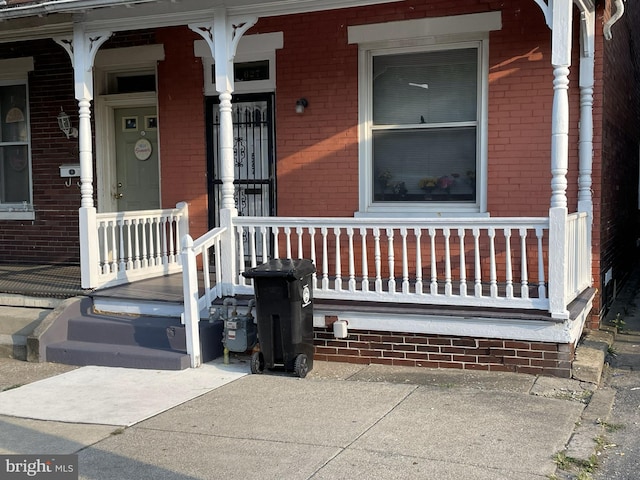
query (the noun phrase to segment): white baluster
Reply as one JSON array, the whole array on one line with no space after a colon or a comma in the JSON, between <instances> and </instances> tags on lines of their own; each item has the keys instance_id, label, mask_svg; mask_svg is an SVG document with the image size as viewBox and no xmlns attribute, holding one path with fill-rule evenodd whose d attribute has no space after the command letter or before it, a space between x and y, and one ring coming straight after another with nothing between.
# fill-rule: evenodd
<instances>
[{"instance_id":1,"label":"white baluster","mask_svg":"<svg viewBox=\"0 0 640 480\"><path fill-rule=\"evenodd\" d=\"M422 253L421 252L421 240L422 232L420 228L415 228L414 232L416 240L416 276L415 293L419 295L423 294Z\"/></svg>"},{"instance_id":2,"label":"white baluster","mask_svg":"<svg viewBox=\"0 0 640 480\"><path fill-rule=\"evenodd\" d=\"M510 299L514 297L513 284L512 260L511 255L511 248L510 244L511 234L511 229L505 227L504 231L505 239L505 257L506 293L506 298Z\"/></svg>"},{"instance_id":3,"label":"white baluster","mask_svg":"<svg viewBox=\"0 0 640 480\"><path fill-rule=\"evenodd\" d=\"M237 257L237 282L244 285L247 285L247 279L242 274L245 270L245 254L246 256L245 247L244 237L245 231L245 227L241 226L237 226L236 230L237 240L237 247L236 251Z\"/></svg>"},{"instance_id":4,"label":"white baluster","mask_svg":"<svg viewBox=\"0 0 640 480\"><path fill-rule=\"evenodd\" d=\"M326 227L321 227L322 243L322 251L323 249L322 258L322 290L329 290L328 264L328 251L327 236L328 232Z\"/></svg>"},{"instance_id":5,"label":"white baluster","mask_svg":"<svg viewBox=\"0 0 640 480\"><path fill-rule=\"evenodd\" d=\"M127 227L126 221L118 220L119 238L119 254L120 266L119 264L120 271L125 271L127 267L127 260L130 260L127 256L126 249L126 245L124 240L125 230Z\"/></svg>"},{"instance_id":6,"label":"white baluster","mask_svg":"<svg viewBox=\"0 0 640 480\"><path fill-rule=\"evenodd\" d=\"M395 270L395 266L394 247L393 243L394 235L394 230L389 228L390 229L386 229L386 233L388 241L388 259L389 271L388 292L392 294L396 294Z\"/></svg>"},{"instance_id":7,"label":"white baluster","mask_svg":"<svg viewBox=\"0 0 640 480\"><path fill-rule=\"evenodd\" d=\"M340 239L341 229L336 227L333 230L335 238L335 249L336 253L335 260L335 281L334 283L336 292L342 290L341 262Z\"/></svg>"},{"instance_id":8,"label":"white baluster","mask_svg":"<svg viewBox=\"0 0 640 480\"><path fill-rule=\"evenodd\" d=\"M362 257L362 281L361 288L363 292L368 292L369 290L368 268L367 245L366 239L367 235L367 228L360 228L361 241Z\"/></svg>"},{"instance_id":9,"label":"white baluster","mask_svg":"<svg viewBox=\"0 0 640 480\"><path fill-rule=\"evenodd\" d=\"M380 239L380 229L376 227L377 228L373 228L374 242L374 253L375 277L375 290L378 294L382 292L381 262Z\"/></svg>"},{"instance_id":10,"label":"white baluster","mask_svg":"<svg viewBox=\"0 0 640 480\"><path fill-rule=\"evenodd\" d=\"M436 232L435 228L429 228L430 241L430 245L431 253L430 251L431 261L431 272L430 293L433 295L437 295L438 293L437 272L436 257L436 245L435 240L436 236Z\"/></svg>"},{"instance_id":11,"label":"white baluster","mask_svg":"<svg viewBox=\"0 0 640 480\"><path fill-rule=\"evenodd\" d=\"M289 227L284 227L284 230L286 242L286 256L287 260L292 258L291 237L291 228Z\"/></svg>"},{"instance_id":12,"label":"white baluster","mask_svg":"<svg viewBox=\"0 0 640 480\"><path fill-rule=\"evenodd\" d=\"M147 228L147 226L149 221L148 217L141 220L141 230L142 230L140 238L140 242L142 247L141 256L141 262L143 267L147 267L150 265L149 258L149 251L148 246L150 235L150 229ZM149 235L147 234L148 230L149 230Z\"/></svg>"},{"instance_id":13,"label":"white baluster","mask_svg":"<svg viewBox=\"0 0 640 480\"><path fill-rule=\"evenodd\" d=\"M169 245L168 247L169 253L169 263L173 264L178 261L179 256L176 251L176 245L180 242L176 242L175 239L177 238L176 233L178 229L178 219L174 216L170 216L168 223L168 231L167 233ZM175 230L174 227L174 221L175 223Z\"/></svg>"},{"instance_id":14,"label":"white baluster","mask_svg":"<svg viewBox=\"0 0 640 480\"><path fill-rule=\"evenodd\" d=\"M273 240L274 244L274 259L278 259L279 257L279 244L278 240L279 234L279 229L277 226L273 226L275 227L272 227Z\"/></svg>"},{"instance_id":15,"label":"white baluster","mask_svg":"<svg viewBox=\"0 0 640 480\"><path fill-rule=\"evenodd\" d=\"M105 221L101 221L98 228L99 236L102 240L102 258L100 259L100 263L102 274L106 274L109 273L108 266L108 233L107 231L108 225Z\"/></svg>"},{"instance_id":16,"label":"white baluster","mask_svg":"<svg viewBox=\"0 0 640 480\"><path fill-rule=\"evenodd\" d=\"M203 286L204 292L206 299L206 305L211 305L214 299L211 296L210 292L211 286L209 264L210 266L209 252L209 248L204 248L202 251L202 264Z\"/></svg>"},{"instance_id":17,"label":"white baluster","mask_svg":"<svg viewBox=\"0 0 640 480\"><path fill-rule=\"evenodd\" d=\"M520 228L519 232L521 241L521 297L525 299L529 298L528 273L527 258L527 249L526 245L527 229L525 228Z\"/></svg>"},{"instance_id":18,"label":"white baluster","mask_svg":"<svg viewBox=\"0 0 640 480\"><path fill-rule=\"evenodd\" d=\"M163 215L161 219L162 247L162 261L163 265L168 265L169 263L168 238L167 240L168 222L168 217Z\"/></svg>"},{"instance_id":19,"label":"white baluster","mask_svg":"<svg viewBox=\"0 0 640 480\"><path fill-rule=\"evenodd\" d=\"M350 292L355 292L356 290L355 270L354 249L353 238L354 232L353 228L349 227L346 230L348 238L348 249L349 275L348 288Z\"/></svg>"},{"instance_id":20,"label":"white baluster","mask_svg":"<svg viewBox=\"0 0 640 480\"><path fill-rule=\"evenodd\" d=\"M256 238L255 226L250 226L248 230L249 239L250 259L250 264L253 269L257 264Z\"/></svg>"},{"instance_id":21,"label":"white baluster","mask_svg":"<svg viewBox=\"0 0 640 480\"><path fill-rule=\"evenodd\" d=\"M110 221L111 237L111 256L109 261L110 265L110 272L114 273L117 272L118 266L118 248L116 240L116 230L117 226L116 221Z\"/></svg>"},{"instance_id":22,"label":"white baluster","mask_svg":"<svg viewBox=\"0 0 640 480\"><path fill-rule=\"evenodd\" d=\"M157 217L154 219L154 223L156 234L156 265L162 265L163 261L162 256L162 249L161 226L161 217Z\"/></svg>"},{"instance_id":23,"label":"white baluster","mask_svg":"<svg viewBox=\"0 0 640 480\"><path fill-rule=\"evenodd\" d=\"M141 266L140 249L140 243L139 239L140 233L140 227L139 222L141 221L137 218L132 218L131 222L132 224L133 236L134 260L134 268L138 270Z\"/></svg>"},{"instance_id":24,"label":"white baluster","mask_svg":"<svg viewBox=\"0 0 640 480\"><path fill-rule=\"evenodd\" d=\"M482 297L482 275L481 271L480 250L479 244L480 230L477 228L473 228L472 233L474 237L474 260L475 268L474 291L474 297Z\"/></svg>"},{"instance_id":25,"label":"white baluster","mask_svg":"<svg viewBox=\"0 0 640 480\"><path fill-rule=\"evenodd\" d=\"M498 295L497 280L496 266L495 251L495 229L492 227L488 228L488 232L490 252L489 254L490 258L490 296L495 299Z\"/></svg>"},{"instance_id":26,"label":"white baluster","mask_svg":"<svg viewBox=\"0 0 640 480\"><path fill-rule=\"evenodd\" d=\"M461 228L457 230L460 241L460 287L459 292L461 297L467 297L467 286L466 269L465 246L464 240L465 236L465 229Z\"/></svg>"},{"instance_id":27,"label":"white baluster","mask_svg":"<svg viewBox=\"0 0 640 480\"><path fill-rule=\"evenodd\" d=\"M268 259L269 256L268 251L268 245L267 240L268 228L264 226L263 225L260 229L262 241L262 263L266 263ZM274 242L274 249L276 244ZM251 265L254 266L256 265Z\"/></svg>"},{"instance_id":28,"label":"white baluster","mask_svg":"<svg viewBox=\"0 0 640 480\"><path fill-rule=\"evenodd\" d=\"M443 234L445 242L445 296L451 296L452 294L451 264L450 251L450 228L443 228Z\"/></svg>"},{"instance_id":29,"label":"white baluster","mask_svg":"<svg viewBox=\"0 0 640 480\"><path fill-rule=\"evenodd\" d=\"M542 228L538 227L536 229L536 233L538 245L538 290L539 298L542 299L546 298L545 274L544 269L544 264L542 244L543 232Z\"/></svg>"},{"instance_id":30,"label":"white baluster","mask_svg":"<svg viewBox=\"0 0 640 480\"><path fill-rule=\"evenodd\" d=\"M315 239L316 229L313 227L309 227L310 243L310 258L316 269L312 275L313 289L317 289L317 265L316 246Z\"/></svg>"},{"instance_id":31,"label":"white baluster","mask_svg":"<svg viewBox=\"0 0 640 480\"><path fill-rule=\"evenodd\" d=\"M296 230L297 238L298 242L297 247L298 251L297 252L298 256L298 260L304 258L303 253L303 231L302 227L297 227Z\"/></svg>"},{"instance_id":32,"label":"white baluster","mask_svg":"<svg viewBox=\"0 0 640 480\"><path fill-rule=\"evenodd\" d=\"M402 277L403 275L402 284L402 292L407 295L410 291L409 279L408 266L407 238L407 229L403 226L400 231L402 238Z\"/></svg>"}]
</instances>

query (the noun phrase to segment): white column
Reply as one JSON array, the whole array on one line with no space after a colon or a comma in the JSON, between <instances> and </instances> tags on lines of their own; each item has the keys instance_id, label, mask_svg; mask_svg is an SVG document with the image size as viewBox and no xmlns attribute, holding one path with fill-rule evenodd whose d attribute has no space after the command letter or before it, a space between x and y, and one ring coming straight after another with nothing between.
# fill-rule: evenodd
<instances>
[{"instance_id":1,"label":"white column","mask_svg":"<svg viewBox=\"0 0 640 480\"><path fill-rule=\"evenodd\" d=\"M580 116L579 149L578 203L578 211L585 212L589 215L589 221L587 227L587 243L586 247L587 257L584 261L591 273L592 261L593 199L592 194L593 137L593 111L595 32L595 11L582 11L581 16L581 42L580 75L579 81L580 87ZM593 283L593 276L590 274L591 286Z\"/></svg>"},{"instance_id":2,"label":"white column","mask_svg":"<svg viewBox=\"0 0 640 480\"><path fill-rule=\"evenodd\" d=\"M552 49L551 62L554 68L552 117L551 166L551 197L549 215L550 220L549 239L549 292L550 312L553 318L568 319L567 300L568 296L565 290L565 282L567 277L568 257L566 237L567 209L567 195L566 197L568 162L569 107L568 93L569 81L568 76L571 63L572 23L572 14L573 4L572 0L555 0L552 5Z\"/></svg>"},{"instance_id":3,"label":"white column","mask_svg":"<svg viewBox=\"0 0 640 480\"><path fill-rule=\"evenodd\" d=\"M592 182L593 142L593 100L594 78L594 46L595 24L595 12L585 12L581 12L581 49L579 82L580 90L580 119L579 142L579 165L578 188L578 211L586 211L592 217L593 213L592 194L591 190Z\"/></svg>"},{"instance_id":4,"label":"white column","mask_svg":"<svg viewBox=\"0 0 640 480\"><path fill-rule=\"evenodd\" d=\"M96 210L93 200L93 163L91 117L91 101L93 97L93 63L98 49L110 36L112 32L97 32L88 34L81 24L75 23L72 37L59 37L53 39L65 49L70 56L74 72L75 97L79 106L79 148L81 205L79 213L80 260L81 268L81 283L83 288L93 288L98 286L99 258L96 219Z\"/></svg>"},{"instance_id":5,"label":"white column","mask_svg":"<svg viewBox=\"0 0 640 480\"><path fill-rule=\"evenodd\" d=\"M220 100L220 157L221 161L222 199L220 213L220 226L227 228L222 240L221 291L223 296L234 295L234 286L237 282L236 236L234 230L233 220L237 215L237 210L235 206L234 166L232 105L231 100L234 88L233 61L238 44L243 34L257 22L257 17L237 17L229 18L225 8L215 8L213 20L195 24L190 24L189 28L203 37L210 49L215 62L216 87Z\"/></svg>"},{"instance_id":6,"label":"white column","mask_svg":"<svg viewBox=\"0 0 640 480\"><path fill-rule=\"evenodd\" d=\"M220 141L221 173L222 186L221 190L222 196L222 202L221 207L224 209L235 209L235 204L234 195L235 191L234 180L234 157L232 107L231 100L232 96L230 91L225 91L220 93L219 97L220 101L219 107L220 119Z\"/></svg>"}]
</instances>

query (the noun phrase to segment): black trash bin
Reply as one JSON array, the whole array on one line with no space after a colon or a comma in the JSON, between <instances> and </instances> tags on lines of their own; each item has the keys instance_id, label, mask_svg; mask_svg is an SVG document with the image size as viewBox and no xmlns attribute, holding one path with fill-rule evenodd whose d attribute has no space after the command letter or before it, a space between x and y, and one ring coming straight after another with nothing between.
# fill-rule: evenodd
<instances>
[{"instance_id":1,"label":"black trash bin","mask_svg":"<svg viewBox=\"0 0 640 480\"><path fill-rule=\"evenodd\" d=\"M292 371L303 379L313 366L313 296L312 275L316 270L311 260L305 259L275 259L242 273L247 278L253 279L256 299L256 310L259 350L254 352L251 359L251 373L262 373L265 368L272 369L281 367L288 371Z\"/></svg>"}]
</instances>

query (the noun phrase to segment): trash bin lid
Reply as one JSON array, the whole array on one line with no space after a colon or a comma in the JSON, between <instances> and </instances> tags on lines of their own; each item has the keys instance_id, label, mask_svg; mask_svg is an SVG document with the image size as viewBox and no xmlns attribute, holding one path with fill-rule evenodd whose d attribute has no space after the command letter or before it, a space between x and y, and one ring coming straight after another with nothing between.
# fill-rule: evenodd
<instances>
[{"instance_id":1,"label":"trash bin lid","mask_svg":"<svg viewBox=\"0 0 640 480\"><path fill-rule=\"evenodd\" d=\"M312 261L308 259L272 259L267 262L243 272L243 276L247 278L270 277L284 277L294 279L300 279L317 271Z\"/></svg>"}]
</instances>

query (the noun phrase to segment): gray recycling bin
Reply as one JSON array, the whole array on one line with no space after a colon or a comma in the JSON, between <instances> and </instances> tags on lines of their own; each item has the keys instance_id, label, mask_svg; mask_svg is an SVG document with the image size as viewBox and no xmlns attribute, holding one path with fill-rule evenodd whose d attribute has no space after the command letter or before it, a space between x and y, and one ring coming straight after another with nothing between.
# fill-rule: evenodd
<instances>
[{"instance_id":1,"label":"gray recycling bin","mask_svg":"<svg viewBox=\"0 0 640 480\"><path fill-rule=\"evenodd\" d=\"M244 277L253 279L256 301L256 313L259 350L253 353L251 359L251 373L262 373L265 368L274 369L281 367L288 371L292 371L303 379L312 368L314 351L313 338L313 296L312 275L316 270L311 260L305 259L275 259L243 272Z\"/></svg>"}]
</instances>

